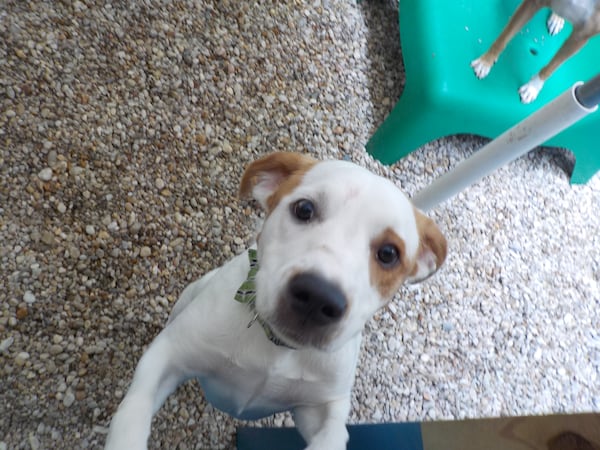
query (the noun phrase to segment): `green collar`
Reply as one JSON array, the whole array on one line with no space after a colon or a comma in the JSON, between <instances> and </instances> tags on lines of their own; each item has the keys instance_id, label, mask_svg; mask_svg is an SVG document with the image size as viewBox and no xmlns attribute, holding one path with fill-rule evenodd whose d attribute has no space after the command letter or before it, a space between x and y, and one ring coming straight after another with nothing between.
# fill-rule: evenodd
<instances>
[{"instance_id":1,"label":"green collar","mask_svg":"<svg viewBox=\"0 0 600 450\"><path fill-rule=\"evenodd\" d=\"M246 279L238 289L234 297L235 300L241 303L248 305L250 311L254 314L252 319L247 326L249 328L257 321L262 327L268 339L276 345L294 349L294 348L285 343L276 336L271 327L267 324L265 320L261 318L256 310L255 302L256 300L256 283L255 279L259 268L256 249L248 249L248 255L250 264L250 268Z\"/></svg>"}]
</instances>

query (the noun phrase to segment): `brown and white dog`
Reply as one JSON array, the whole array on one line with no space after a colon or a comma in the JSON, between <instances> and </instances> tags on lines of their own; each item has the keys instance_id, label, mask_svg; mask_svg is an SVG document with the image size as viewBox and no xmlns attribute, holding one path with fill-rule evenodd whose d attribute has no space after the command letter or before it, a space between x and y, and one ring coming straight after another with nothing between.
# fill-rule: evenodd
<instances>
[{"instance_id":1,"label":"brown and white dog","mask_svg":"<svg viewBox=\"0 0 600 450\"><path fill-rule=\"evenodd\" d=\"M547 65L527 83L519 89L520 96L523 103L530 103L536 99L545 82L560 65L578 51L592 37L600 32L600 0L524 0L513 15L500 35L487 52L471 63L477 77L481 79L487 76L493 65L510 40L534 15L541 8L548 7L553 10L547 22L549 33L553 36L562 30L566 18L573 26L572 33Z\"/></svg>"},{"instance_id":2,"label":"brown and white dog","mask_svg":"<svg viewBox=\"0 0 600 450\"><path fill-rule=\"evenodd\" d=\"M242 196L252 195L267 213L255 246L188 286L174 307L166 327L154 340L139 362L131 385L112 421L106 445L107 449L137 450L146 448L153 415L176 387L187 379L198 378L207 398L215 406L239 418L255 419L286 410L292 411L296 425L310 450L345 450L348 435L345 425L350 409L351 393L364 323L380 308L386 305L403 282L418 282L436 271L446 257L446 240L433 221L417 210L393 183L349 162L339 161L320 162L296 153L275 153L251 163L243 176L240 192Z\"/></svg>"}]
</instances>

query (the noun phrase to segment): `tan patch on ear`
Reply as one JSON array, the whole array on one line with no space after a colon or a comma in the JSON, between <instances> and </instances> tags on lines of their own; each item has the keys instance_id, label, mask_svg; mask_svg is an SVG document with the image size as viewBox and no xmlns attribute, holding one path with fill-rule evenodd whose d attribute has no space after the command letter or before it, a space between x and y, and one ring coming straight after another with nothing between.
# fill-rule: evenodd
<instances>
[{"instance_id":1,"label":"tan patch on ear","mask_svg":"<svg viewBox=\"0 0 600 450\"><path fill-rule=\"evenodd\" d=\"M430 251L435 255L436 261L436 269L442 265L447 255L447 241L434 221L422 213L417 209L413 207L417 227L420 238L420 243L417 258L425 252ZM418 272L418 266L415 264L410 274L412 277Z\"/></svg>"},{"instance_id":2,"label":"tan patch on ear","mask_svg":"<svg viewBox=\"0 0 600 450\"><path fill-rule=\"evenodd\" d=\"M307 169L303 171L298 171L289 176L282 181L278 188L267 200L267 214L274 210L276 206L280 203L281 199L293 191L302 181L304 175Z\"/></svg>"},{"instance_id":3,"label":"tan patch on ear","mask_svg":"<svg viewBox=\"0 0 600 450\"><path fill-rule=\"evenodd\" d=\"M439 268L445 260L447 255L447 243L446 239L434 221L416 209L414 209L417 226L420 236L421 246L427 246L435 254L437 266Z\"/></svg>"},{"instance_id":4,"label":"tan patch on ear","mask_svg":"<svg viewBox=\"0 0 600 450\"><path fill-rule=\"evenodd\" d=\"M407 260L406 253L406 248L404 240L397 235L391 228L387 228L375 239L371 242L370 263L369 261L370 279L371 285L375 287L380 293L383 298L390 299L399 288L406 278L413 265L413 261ZM391 244L395 245L399 252L399 262L394 266L389 268L385 267L378 261L377 255L378 249L387 244Z\"/></svg>"},{"instance_id":5,"label":"tan patch on ear","mask_svg":"<svg viewBox=\"0 0 600 450\"><path fill-rule=\"evenodd\" d=\"M294 187L298 185L303 174L317 163L317 160L303 154L288 152L275 152L261 158L251 163L246 169L242 177L240 185L239 194L240 198L244 198L250 195L253 189L260 181L262 176L271 175L276 181L278 178L278 185L271 197L280 189L284 187L291 178L297 179L293 184ZM270 197L268 200L270 210L272 202ZM288 193L290 190L290 186L286 187Z\"/></svg>"}]
</instances>

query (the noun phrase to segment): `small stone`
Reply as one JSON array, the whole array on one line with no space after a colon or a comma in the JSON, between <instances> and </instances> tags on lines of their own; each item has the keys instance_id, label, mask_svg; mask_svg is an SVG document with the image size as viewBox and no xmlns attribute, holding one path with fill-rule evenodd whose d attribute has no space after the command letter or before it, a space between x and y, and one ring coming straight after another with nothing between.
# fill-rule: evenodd
<instances>
[{"instance_id":1,"label":"small stone","mask_svg":"<svg viewBox=\"0 0 600 450\"><path fill-rule=\"evenodd\" d=\"M70 407L75 401L75 396L71 390L68 390L65 394L64 398L63 399L63 405L66 407Z\"/></svg>"},{"instance_id":2,"label":"small stone","mask_svg":"<svg viewBox=\"0 0 600 450\"><path fill-rule=\"evenodd\" d=\"M151 251L150 247L146 246L143 246L140 251L140 256L143 257L147 257L151 255Z\"/></svg>"},{"instance_id":3,"label":"small stone","mask_svg":"<svg viewBox=\"0 0 600 450\"><path fill-rule=\"evenodd\" d=\"M574 316L570 313L567 313L564 317L564 323L568 326L573 326L575 322Z\"/></svg>"},{"instance_id":4,"label":"small stone","mask_svg":"<svg viewBox=\"0 0 600 450\"><path fill-rule=\"evenodd\" d=\"M52 179L52 177L53 173L51 168L48 167L43 169L38 173L38 178L43 181L48 181Z\"/></svg>"},{"instance_id":5,"label":"small stone","mask_svg":"<svg viewBox=\"0 0 600 450\"><path fill-rule=\"evenodd\" d=\"M223 144L222 148L223 152L227 154L231 154L233 152L233 148L232 147L228 141L225 141Z\"/></svg>"},{"instance_id":6,"label":"small stone","mask_svg":"<svg viewBox=\"0 0 600 450\"><path fill-rule=\"evenodd\" d=\"M57 344L52 344L49 349L49 353L54 356L59 354L63 352L63 348L61 345Z\"/></svg>"},{"instance_id":7,"label":"small stone","mask_svg":"<svg viewBox=\"0 0 600 450\"><path fill-rule=\"evenodd\" d=\"M98 425L94 425L94 426L92 429L93 432L99 434L104 435L108 434L109 430L109 428L107 427L103 427Z\"/></svg>"},{"instance_id":8,"label":"small stone","mask_svg":"<svg viewBox=\"0 0 600 450\"><path fill-rule=\"evenodd\" d=\"M0 353L3 353L7 351L13 343L14 342L14 338L15 337L11 336L2 341L1 343L0 341Z\"/></svg>"},{"instance_id":9,"label":"small stone","mask_svg":"<svg viewBox=\"0 0 600 450\"><path fill-rule=\"evenodd\" d=\"M66 212L67 208L65 204L63 202L59 202L56 207L57 211L62 214Z\"/></svg>"},{"instance_id":10,"label":"small stone","mask_svg":"<svg viewBox=\"0 0 600 450\"><path fill-rule=\"evenodd\" d=\"M109 239L110 238L110 234L106 231L104 230L102 230L98 232L98 236L97 236L99 240L105 241Z\"/></svg>"},{"instance_id":11,"label":"small stone","mask_svg":"<svg viewBox=\"0 0 600 450\"><path fill-rule=\"evenodd\" d=\"M41 233L40 240L45 244L51 246L55 243L55 239L53 234L49 231L45 231Z\"/></svg>"},{"instance_id":12,"label":"small stone","mask_svg":"<svg viewBox=\"0 0 600 450\"><path fill-rule=\"evenodd\" d=\"M97 345L91 345L84 348L84 352L88 354L88 355L99 354L103 352L103 348L101 346Z\"/></svg>"},{"instance_id":13,"label":"small stone","mask_svg":"<svg viewBox=\"0 0 600 450\"><path fill-rule=\"evenodd\" d=\"M180 237L173 240L169 243L169 247L172 248L178 247L184 243L184 239Z\"/></svg>"},{"instance_id":14,"label":"small stone","mask_svg":"<svg viewBox=\"0 0 600 450\"><path fill-rule=\"evenodd\" d=\"M21 366L25 365L25 363L30 357L29 353L25 352L20 352L16 355L15 359L15 363L19 366Z\"/></svg>"},{"instance_id":15,"label":"small stone","mask_svg":"<svg viewBox=\"0 0 600 450\"><path fill-rule=\"evenodd\" d=\"M73 7L76 11L80 12L81 11L85 11L87 8L87 6L82 2L78 0L77 0L73 3Z\"/></svg>"},{"instance_id":16,"label":"small stone","mask_svg":"<svg viewBox=\"0 0 600 450\"><path fill-rule=\"evenodd\" d=\"M156 185L157 189L161 190L165 188L165 183L161 178L157 178L155 182L155 187Z\"/></svg>"},{"instance_id":17,"label":"small stone","mask_svg":"<svg viewBox=\"0 0 600 450\"><path fill-rule=\"evenodd\" d=\"M182 53L182 58L185 63L189 66L192 66L194 62L194 57L193 52L190 48L185 48Z\"/></svg>"},{"instance_id":18,"label":"small stone","mask_svg":"<svg viewBox=\"0 0 600 450\"><path fill-rule=\"evenodd\" d=\"M30 433L29 436L29 443L31 450L37 450L41 448L41 443L38 437L32 433Z\"/></svg>"},{"instance_id":19,"label":"small stone","mask_svg":"<svg viewBox=\"0 0 600 450\"><path fill-rule=\"evenodd\" d=\"M73 245L68 246L68 250L69 256L75 259L78 259L80 255L80 251L79 248Z\"/></svg>"},{"instance_id":20,"label":"small stone","mask_svg":"<svg viewBox=\"0 0 600 450\"><path fill-rule=\"evenodd\" d=\"M442 329L447 332L449 332L453 330L454 328L453 324L450 322L444 322L442 325Z\"/></svg>"},{"instance_id":21,"label":"small stone","mask_svg":"<svg viewBox=\"0 0 600 450\"><path fill-rule=\"evenodd\" d=\"M91 236L95 234L95 229L93 225L87 225L85 228L86 235L87 234Z\"/></svg>"},{"instance_id":22,"label":"small stone","mask_svg":"<svg viewBox=\"0 0 600 450\"><path fill-rule=\"evenodd\" d=\"M30 291L26 291L24 295L23 296L23 301L24 301L29 304L32 304L36 302L36 298L34 294Z\"/></svg>"},{"instance_id":23,"label":"small stone","mask_svg":"<svg viewBox=\"0 0 600 450\"><path fill-rule=\"evenodd\" d=\"M57 162L57 155L58 157L56 150L51 150L48 154L47 161L50 167L53 167ZM44 146L46 146L46 143L44 143ZM45 141L48 142L50 141Z\"/></svg>"},{"instance_id":24,"label":"small stone","mask_svg":"<svg viewBox=\"0 0 600 450\"><path fill-rule=\"evenodd\" d=\"M16 318L19 320L23 320L28 314L28 310L26 307L20 306L22 307L17 308L16 313Z\"/></svg>"}]
</instances>

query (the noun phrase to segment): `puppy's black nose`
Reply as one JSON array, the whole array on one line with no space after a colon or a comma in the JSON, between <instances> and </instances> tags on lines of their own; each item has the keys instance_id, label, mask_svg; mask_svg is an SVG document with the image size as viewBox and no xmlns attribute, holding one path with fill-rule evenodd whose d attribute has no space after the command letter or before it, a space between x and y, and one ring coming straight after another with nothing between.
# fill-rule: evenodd
<instances>
[{"instance_id":1,"label":"puppy's black nose","mask_svg":"<svg viewBox=\"0 0 600 450\"><path fill-rule=\"evenodd\" d=\"M347 308L347 304L346 297L337 286L325 279L317 275L310 273L301 273L293 277L288 284L288 297L293 311L304 319L317 325L328 325L336 322L340 320L344 314Z\"/></svg>"}]
</instances>

